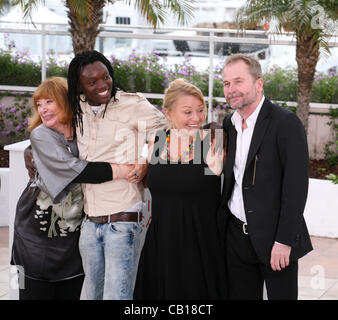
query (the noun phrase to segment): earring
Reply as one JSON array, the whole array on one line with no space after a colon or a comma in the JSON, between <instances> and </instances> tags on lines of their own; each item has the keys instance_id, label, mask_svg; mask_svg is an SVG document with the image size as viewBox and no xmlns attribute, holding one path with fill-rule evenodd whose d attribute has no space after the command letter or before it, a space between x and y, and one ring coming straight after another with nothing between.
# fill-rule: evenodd
<instances>
[{"instance_id":1,"label":"earring","mask_svg":"<svg viewBox=\"0 0 338 320\"><path fill-rule=\"evenodd\" d=\"M84 94L80 94L79 96L79 100L82 102L87 102L87 99L85 95Z\"/></svg>"}]
</instances>

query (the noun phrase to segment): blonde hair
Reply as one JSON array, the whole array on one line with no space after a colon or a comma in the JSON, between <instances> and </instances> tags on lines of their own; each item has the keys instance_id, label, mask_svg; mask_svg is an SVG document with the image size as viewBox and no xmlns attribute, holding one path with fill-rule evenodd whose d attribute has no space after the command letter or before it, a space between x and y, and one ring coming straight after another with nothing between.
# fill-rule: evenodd
<instances>
[{"instance_id":1,"label":"blonde hair","mask_svg":"<svg viewBox=\"0 0 338 320\"><path fill-rule=\"evenodd\" d=\"M29 123L28 130L31 131L42 123L42 120L38 112L37 101L40 99L51 99L55 101L58 106L60 110L59 115L59 121L64 124L67 124L71 122L73 117L73 112L69 104L68 99L68 90L67 79L62 77L51 77L41 83L34 93L33 98L33 104L34 110L33 114L29 119Z\"/></svg>"},{"instance_id":2,"label":"blonde hair","mask_svg":"<svg viewBox=\"0 0 338 320\"><path fill-rule=\"evenodd\" d=\"M173 107L176 103L179 97L183 95L190 95L195 97L201 101L206 112L206 104L202 93L200 89L186 80L182 78L178 78L170 83L169 87L165 90L165 94L163 102L163 108L165 108L169 111L171 111Z\"/></svg>"}]
</instances>

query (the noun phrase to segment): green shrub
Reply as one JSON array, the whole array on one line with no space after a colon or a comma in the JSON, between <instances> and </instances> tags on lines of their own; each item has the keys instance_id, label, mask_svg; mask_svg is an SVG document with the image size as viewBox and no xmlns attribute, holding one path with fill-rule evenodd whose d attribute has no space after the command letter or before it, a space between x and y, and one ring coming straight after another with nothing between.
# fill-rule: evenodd
<instances>
[{"instance_id":1,"label":"green shrub","mask_svg":"<svg viewBox=\"0 0 338 320\"><path fill-rule=\"evenodd\" d=\"M156 93L163 93L163 89L165 77L165 67L159 62L159 57L155 54L148 56L138 56L133 52L128 58L128 60L119 60L112 56L111 61L114 68L114 73L116 80L126 91L133 92Z\"/></svg>"},{"instance_id":2,"label":"green shrub","mask_svg":"<svg viewBox=\"0 0 338 320\"><path fill-rule=\"evenodd\" d=\"M14 57L9 51L0 50L0 84L5 85L31 86L38 86L41 80L41 75L40 66L35 63L34 62L23 58L25 57L17 53Z\"/></svg>"},{"instance_id":3,"label":"green shrub","mask_svg":"<svg viewBox=\"0 0 338 320\"><path fill-rule=\"evenodd\" d=\"M0 103L0 146L13 143L27 139L29 136L27 129L28 123L28 119L31 114L31 110L27 107L28 99L20 95L17 95L14 101L13 105L7 106Z\"/></svg>"},{"instance_id":4,"label":"green shrub","mask_svg":"<svg viewBox=\"0 0 338 320\"><path fill-rule=\"evenodd\" d=\"M46 65L46 74L47 78L50 77L54 76L58 76L67 78L68 68L68 64L64 61L59 61L53 51L52 51L50 52L49 52L47 61Z\"/></svg>"},{"instance_id":5,"label":"green shrub","mask_svg":"<svg viewBox=\"0 0 338 320\"><path fill-rule=\"evenodd\" d=\"M333 72L331 72L327 75L323 74L318 74L315 76L315 80L313 84L312 93L312 97L311 101L313 102L317 102L334 103L334 104L338 103L338 75Z\"/></svg>"},{"instance_id":6,"label":"green shrub","mask_svg":"<svg viewBox=\"0 0 338 320\"><path fill-rule=\"evenodd\" d=\"M208 70L202 71L198 71L191 62L190 58L187 55L182 63L170 66L154 52L153 54L145 56L137 56L134 51L126 60L121 60L117 59L113 56L110 58L114 67L116 79L121 86L126 90L132 92L158 93L162 94L170 81L180 77L184 78L199 87L204 95L208 97L209 85L209 75ZM33 62L27 53L21 53L13 52L13 47L6 50L0 50L0 84L5 85L30 86L38 86L41 80L41 68L40 63ZM275 67L264 74L264 90L265 96L274 101L297 101L297 90L298 82L296 69L283 69ZM338 104L338 73L331 72L329 75L320 74L316 74L313 85L312 96L312 102L330 103ZM53 52L50 52L47 61L47 77L54 76L67 76L68 64L63 61L59 61ZM214 71L213 88L213 97L223 97L222 70L223 63L216 65Z\"/></svg>"},{"instance_id":7,"label":"green shrub","mask_svg":"<svg viewBox=\"0 0 338 320\"><path fill-rule=\"evenodd\" d=\"M264 81L264 92L265 96L272 100L285 101L297 101L297 89L298 85L297 74L295 70L291 69L283 69L276 67L263 75Z\"/></svg>"}]
</instances>

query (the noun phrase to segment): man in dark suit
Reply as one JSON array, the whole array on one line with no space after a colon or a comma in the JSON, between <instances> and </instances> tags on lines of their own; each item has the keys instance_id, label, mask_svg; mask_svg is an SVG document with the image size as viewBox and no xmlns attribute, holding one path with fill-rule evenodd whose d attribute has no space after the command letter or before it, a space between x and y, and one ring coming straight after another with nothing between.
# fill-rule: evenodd
<instances>
[{"instance_id":1,"label":"man in dark suit","mask_svg":"<svg viewBox=\"0 0 338 320\"><path fill-rule=\"evenodd\" d=\"M225 176L220 214L224 222L225 236L225 246L229 279L229 294L231 299L262 299L264 280L266 284L268 299L297 299L298 291L298 259L313 249L303 216L308 190L308 169L309 163L306 133L298 117L292 112L273 104L264 97L262 73L259 62L253 58L242 54L236 54L228 57L223 73L224 94L228 103L235 112L225 118L223 125L228 134L228 143Z\"/></svg>"}]
</instances>

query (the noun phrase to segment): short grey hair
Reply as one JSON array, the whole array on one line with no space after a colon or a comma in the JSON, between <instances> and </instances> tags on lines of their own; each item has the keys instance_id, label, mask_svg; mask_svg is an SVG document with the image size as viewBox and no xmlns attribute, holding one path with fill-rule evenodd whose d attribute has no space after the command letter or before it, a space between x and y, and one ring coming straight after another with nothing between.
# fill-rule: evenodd
<instances>
[{"instance_id":1,"label":"short grey hair","mask_svg":"<svg viewBox=\"0 0 338 320\"><path fill-rule=\"evenodd\" d=\"M250 74L256 79L263 78L263 75L260 63L259 64L258 60L251 56L244 54L238 53L229 56L226 61L225 64L223 71L224 71L225 67L235 62L239 61L243 61L248 66Z\"/></svg>"}]
</instances>

